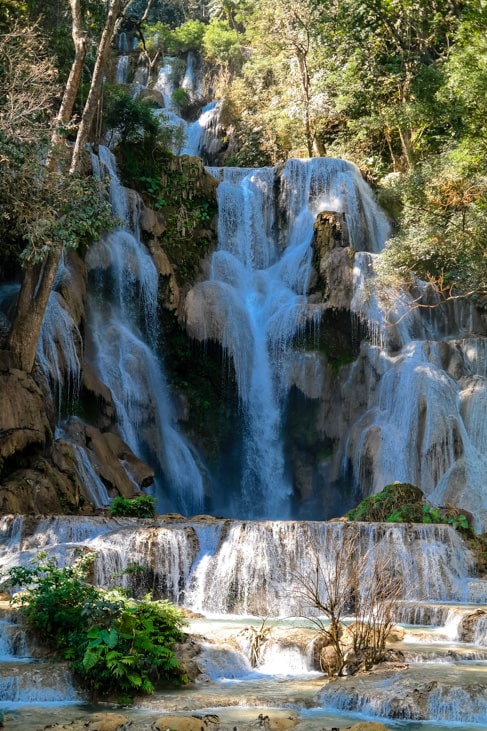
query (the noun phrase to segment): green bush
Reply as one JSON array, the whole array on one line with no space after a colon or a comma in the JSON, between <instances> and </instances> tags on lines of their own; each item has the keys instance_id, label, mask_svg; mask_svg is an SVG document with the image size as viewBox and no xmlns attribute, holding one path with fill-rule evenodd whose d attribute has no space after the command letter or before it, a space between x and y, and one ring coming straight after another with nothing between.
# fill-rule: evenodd
<instances>
[{"instance_id":1,"label":"green bush","mask_svg":"<svg viewBox=\"0 0 487 731\"><path fill-rule=\"evenodd\" d=\"M88 620L84 611L85 605L89 605L96 601L98 594L97 589L86 582L86 576L93 564L95 556L92 552L79 559L70 567L58 568L55 559L47 557L46 553L40 553L32 563L32 567L18 566L9 570L9 584L14 587L27 587L21 595L14 595L13 603L21 605L21 611L27 622L34 630L38 630L44 643L62 653L81 642L88 627Z\"/></svg>"},{"instance_id":2,"label":"green bush","mask_svg":"<svg viewBox=\"0 0 487 731\"><path fill-rule=\"evenodd\" d=\"M82 557L69 567L58 568L54 559L48 559L45 554L40 554L30 568L21 566L9 570L9 584L14 587L25 587L25 591L15 595L12 601L20 606L20 610L31 629L39 633L39 638L64 659L71 661L75 674L94 698L109 698L128 703L137 693L151 693L156 684L181 683L187 680L173 650L173 645L184 638L182 630L184 619L178 609L166 601L153 601L149 594L139 601L127 597L120 589L106 591L88 583L87 576L94 560L94 554Z\"/></svg>"},{"instance_id":3,"label":"green bush","mask_svg":"<svg viewBox=\"0 0 487 731\"><path fill-rule=\"evenodd\" d=\"M139 143L145 140L150 140L151 144L155 144L161 132L161 126L157 118L153 115L150 107L147 103L136 98L119 87L115 86L107 86L105 93L103 121L105 129L116 130L119 136L118 144L123 145L127 143Z\"/></svg>"},{"instance_id":4,"label":"green bush","mask_svg":"<svg viewBox=\"0 0 487 731\"><path fill-rule=\"evenodd\" d=\"M190 102L190 98L188 92L184 88L180 87L173 91L171 99L173 104L181 110L188 106Z\"/></svg>"},{"instance_id":5,"label":"green bush","mask_svg":"<svg viewBox=\"0 0 487 731\"><path fill-rule=\"evenodd\" d=\"M237 68L243 61L243 37L235 30L230 28L227 22L213 19L206 28L203 43L204 54L207 60L223 65Z\"/></svg>"},{"instance_id":6,"label":"green bush","mask_svg":"<svg viewBox=\"0 0 487 731\"><path fill-rule=\"evenodd\" d=\"M171 39L172 43L171 51L178 53L185 53L189 51L200 51L207 26L199 20L189 20L173 30Z\"/></svg>"},{"instance_id":7,"label":"green bush","mask_svg":"<svg viewBox=\"0 0 487 731\"><path fill-rule=\"evenodd\" d=\"M110 514L115 517L130 517L149 518L154 517L156 513L155 500L152 496L143 495L132 498L126 498L119 496L113 499L110 505Z\"/></svg>"}]
</instances>

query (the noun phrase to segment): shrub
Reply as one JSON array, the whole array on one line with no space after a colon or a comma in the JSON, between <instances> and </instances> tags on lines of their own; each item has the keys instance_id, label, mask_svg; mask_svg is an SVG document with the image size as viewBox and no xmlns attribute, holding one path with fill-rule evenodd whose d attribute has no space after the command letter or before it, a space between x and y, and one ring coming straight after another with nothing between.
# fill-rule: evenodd
<instances>
[{"instance_id":1,"label":"shrub","mask_svg":"<svg viewBox=\"0 0 487 731\"><path fill-rule=\"evenodd\" d=\"M171 50L178 53L184 53L190 51L200 51L205 33L206 29L206 25L198 20L188 20L177 28L172 31L172 42L173 46Z\"/></svg>"},{"instance_id":2,"label":"shrub","mask_svg":"<svg viewBox=\"0 0 487 731\"><path fill-rule=\"evenodd\" d=\"M204 54L207 60L223 65L237 68L243 61L243 54L242 50L243 40L241 35L235 30L230 28L226 22L213 19L206 28L203 43Z\"/></svg>"},{"instance_id":3,"label":"shrub","mask_svg":"<svg viewBox=\"0 0 487 731\"><path fill-rule=\"evenodd\" d=\"M188 106L190 102L190 98L188 92L184 88L180 87L173 91L171 99L173 104L181 110Z\"/></svg>"},{"instance_id":4,"label":"shrub","mask_svg":"<svg viewBox=\"0 0 487 731\"><path fill-rule=\"evenodd\" d=\"M9 582L12 587L27 587L22 594L17 594L12 601L17 604L28 625L39 634L40 639L65 659L71 661L73 669L83 686L89 689L93 698L117 698L121 702L128 702L137 693L152 693L155 684L186 682L186 678L172 648L175 643L182 640L184 619L178 609L166 601L152 601L150 594L138 601L127 597L120 589L106 591L88 583L87 576L94 560L94 553L80 558L70 567L58 568L54 559L40 553L30 568L21 566L9 570Z\"/></svg>"},{"instance_id":5,"label":"shrub","mask_svg":"<svg viewBox=\"0 0 487 731\"><path fill-rule=\"evenodd\" d=\"M154 517L156 513L155 500L152 496L142 495L130 499L119 496L113 499L110 506L110 514L115 517L130 517L149 518Z\"/></svg>"},{"instance_id":6,"label":"shrub","mask_svg":"<svg viewBox=\"0 0 487 731\"><path fill-rule=\"evenodd\" d=\"M184 638L181 629L183 621L181 613L166 601L152 601L149 595L138 601L125 597L122 593L116 591L106 595L105 601L98 604L98 622L87 631L84 654L77 654L73 669L95 697L109 697L116 694L122 702L128 700L136 693L152 693L156 683L178 683L187 681L171 646Z\"/></svg>"},{"instance_id":7,"label":"shrub","mask_svg":"<svg viewBox=\"0 0 487 731\"><path fill-rule=\"evenodd\" d=\"M81 641L88 625L88 620L84 612L85 605L95 602L97 597L97 590L86 581L86 576L93 564L95 556L92 552L78 559L71 567L58 568L55 558L47 558L46 553L39 553L31 567L20 566L14 567L9 571L9 585L16 587L27 587L22 594L14 596L13 603L20 605L22 613L29 625L35 630L40 632L42 640L50 647L63 653Z\"/></svg>"}]
</instances>

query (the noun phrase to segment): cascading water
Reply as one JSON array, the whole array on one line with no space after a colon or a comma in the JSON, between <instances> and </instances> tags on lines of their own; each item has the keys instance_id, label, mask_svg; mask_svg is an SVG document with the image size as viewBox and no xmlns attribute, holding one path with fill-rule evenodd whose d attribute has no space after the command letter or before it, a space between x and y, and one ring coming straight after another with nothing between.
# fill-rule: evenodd
<instances>
[{"instance_id":1,"label":"cascading water","mask_svg":"<svg viewBox=\"0 0 487 731\"><path fill-rule=\"evenodd\" d=\"M5 572L12 565L25 564L42 550L63 565L71 562L78 548L95 552L95 581L106 587L122 581L125 589L143 596L149 590L200 612L219 612L218 617L196 615L189 630L202 647L196 660L204 681L182 690L144 700L142 713L146 729L149 709L160 714L174 708L204 709L227 705L235 720L243 712L238 703L266 708L296 708L302 716L298 731L315 731L330 726L329 716L334 714L339 726L350 725L349 713L396 718L398 730L415 731L413 720L434 720L436 731L447 731L455 721L466 720L462 728L484 728L487 710L485 678L486 612L477 604L454 606L453 602L467 599L474 565L458 533L451 526L326 523L310 522L245 522L201 519L189 521L172 517L143 521L132 518L14 516L0 520L0 562ZM327 684L317 666L313 649L317 630L303 618L313 614L297 578L315 575L314 555L324 568L331 559L327 546L338 546L351 529L358 535L359 563L374 561L374 554L381 551L394 575L402 577L402 602L398 610L411 606L403 621L411 621L414 610L421 627L406 626L403 642L393 644L404 654L402 665ZM44 675L36 664L35 683L28 669L18 672L19 663L29 661L29 650L9 616L4 616L3 631L11 639L0 644L3 665L0 674L0 708L10 710L13 704L36 703L37 712L47 700L59 704L76 698L62 667L55 669L55 691L52 684L53 670ZM124 570L136 562L140 577ZM478 601L487 601L486 581ZM134 708L135 729L140 711ZM250 611L267 619L247 616ZM310 707L317 720L307 716ZM235 721L221 728L233 729ZM428 601L420 612L424 597Z\"/></svg>"},{"instance_id":2,"label":"cascading water","mask_svg":"<svg viewBox=\"0 0 487 731\"><path fill-rule=\"evenodd\" d=\"M311 322L319 322L321 307L308 302L306 294L312 271L311 239L316 215L323 210L346 211L351 245L358 249L378 250L382 246L387 230L387 225L355 167L344 161L330 159L288 160L282 173L270 168L252 170L208 168L221 181L218 190L219 218L219 250L213 255L210 280L196 287L198 307L206 308L203 317L205 323L212 323L217 337L232 360L238 385L244 423L241 479L238 493L224 506L227 513L241 517L282 519L291 516L292 487L285 459L282 424L288 388L292 346ZM281 188L278 215L274 208L274 196L276 184Z\"/></svg>"},{"instance_id":3,"label":"cascading water","mask_svg":"<svg viewBox=\"0 0 487 731\"><path fill-rule=\"evenodd\" d=\"M209 162L214 154L218 151L221 145L217 135L220 106L218 102L210 102L202 108L201 112L197 120L187 125L186 136L186 141L182 149L180 154L184 154L196 156L200 156L204 162Z\"/></svg>"},{"instance_id":4,"label":"cascading water","mask_svg":"<svg viewBox=\"0 0 487 731\"><path fill-rule=\"evenodd\" d=\"M89 328L93 351L93 359L102 380L110 389L116 406L119 429L122 437L135 453L142 455L156 468L158 480L155 493L159 510L179 510L185 513L200 512L203 505L203 481L194 454L177 429L167 386L156 351L157 345L157 299L158 275L149 253L138 239L137 230L130 231L130 215L125 191L119 182L113 156L106 148L100 147L99 157L94 162L100 174L108 174L111 182L110 195L114 213L125 222L127 228L119 228L91 247L86 258L92 284L89 300ZM98 295L104 288L109 295L108 300L102 302Z\"/></svg>"},{"instance_id":5,"label":"cascading water","mask_svg":"<svg viewBox=\"0 0 487 731\"><path fill-rule=\"evenodd\" d=\"M57 389L58 399L58 409L60 413L61 407L62 387L67 386L67 399L76 399L79 391L81 370L80 355L83 341L79 329L65 305L62 298L57 289L63 282L69 286L71 274L63 256L58 267L55 283L51 292L42 325L37 351L38 362L51 387L54 394Z\"/></svg>"}]
</instances>

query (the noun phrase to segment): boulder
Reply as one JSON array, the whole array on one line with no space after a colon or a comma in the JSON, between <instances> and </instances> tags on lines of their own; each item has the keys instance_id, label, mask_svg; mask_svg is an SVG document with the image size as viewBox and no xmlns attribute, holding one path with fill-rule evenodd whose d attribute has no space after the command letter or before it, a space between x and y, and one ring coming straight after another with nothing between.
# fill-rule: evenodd
<instances>
[{"instance_id":1,"label":"boulder","mask_svg":"<svg viewBox=\"0 0 487 731\"><path fill-rule=\"evenodd\" d=\"M121 714L113 713L100 713L92 715L87 723L85 719L72 721L64 724L56 724L45 727L53 731L65 731L69 729L69 731L124 731L132 726L132 721L127 717Z\"/></svg>"},{"instance_id":2,"label":"boulder","mask_svg":"<svg viewBox=\"0 0 487 731\"><path fill-rule=\"evenodd\" d=\"M183 716L170 715L162 717L154 722L151 727L154 731L167 731L168 728L172 731L207 731L210 729L218 730L220 726L220 720L218 716L214 715L200 715Z\"/></svg>"},{"instance_id":3,"label":"boulder","mask_svg":"<svg viewBox=\"0 0 487 731\"><path fill-rule=\"evenodd\" d=\"M150 89L146 88L140 90L137 96L138 99L152 105L162 108L165 106L163 94L156 89Z\"/></svg>"},{"instance_id":4,"label":"boulder","mask_svg":"<svg viewBox=\"0 0 487 731\"><path fill-rule=\"evenodd\" d=\"M104 713L102 714L98 714L86 724L87 731L121 731L128 728L132 723L129 718L121 714L111 713Z\"/></svg>"},{"instance_id":5,"label":"boulder","mask_svg":"<svg viewBox=\"0 0 487 731\"><path fill-rule=\"evenodd\" d=\"M478 623L482 623L483 627L487 622L487 611L484 609L478 609L465 615L461 620L458 631L460 641L470 643L475 642L476 629Z\"/></svg>"},{"instance_id":6,"label":"boulder","mask_svg":"<svg viewBox=\"0 0 487 731\"><path fill-rule=\"evenodd\" d=\"M5 514L29 513L42 514L66 514L93 511L93 506L76 471L72 445L61 439L55 441L46 453L30 459L29 467L19 469L9 473L0 486L0 513Z\"/></svg>"}]
</instances>

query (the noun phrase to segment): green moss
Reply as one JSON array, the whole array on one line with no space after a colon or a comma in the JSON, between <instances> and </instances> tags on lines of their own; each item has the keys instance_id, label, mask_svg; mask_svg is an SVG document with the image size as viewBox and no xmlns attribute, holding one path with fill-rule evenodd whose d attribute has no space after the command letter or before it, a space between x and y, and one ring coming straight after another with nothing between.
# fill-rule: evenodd
<instances>
[{"instance_id":1,"label":"green moss","mask_svg":"<svg viewBox=\"0 0 487 731\"><path fill-rule=\"evenodd\" d=\"M380 493L366 497L355 509L346 513L349 520L372 522L423 522L423 504L424 496L422 491L417 487L409 483L402 483L396 482L386 486Z\"/></svg>"}]
</instances>

